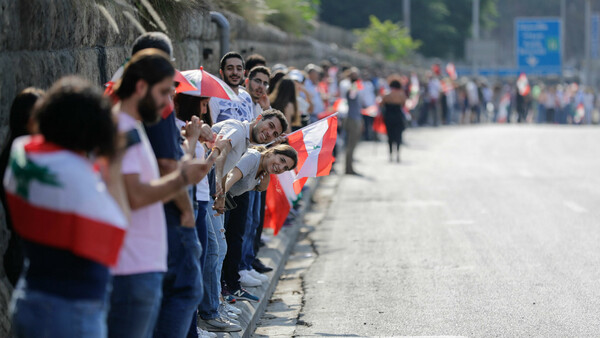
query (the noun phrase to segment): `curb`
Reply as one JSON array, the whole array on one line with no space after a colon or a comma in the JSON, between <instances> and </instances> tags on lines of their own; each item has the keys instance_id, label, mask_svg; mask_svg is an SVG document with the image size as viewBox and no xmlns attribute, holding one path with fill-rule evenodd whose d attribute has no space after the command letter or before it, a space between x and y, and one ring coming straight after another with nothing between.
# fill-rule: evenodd
<instances>
[{"instance_id":1,"label":"curb","mask_svg":"<svg viewBox=\"0 0 600 338\"><path fill-rule=\"evenodd\" d=\"M237 319L242 327L242 331L231 333L218 333L218 337L249 338L254 332L258 323L265 311L270 299L275 291L278 281L283 272L291 251L297 240L300 231L303 218L307 211L311 209L312 198L315 191L319 186L320 178L310 178L305 186L309 188L304 190L302 200L302 204L292 226L282 228L278 234L264 247L260 249L258 256L265 264L274 268L272 272L266 273L269 277L269 281L259 287L251 288L246 289L260 298L259 302L255 303L244 301L239 301L235 303L236 307L243 311Z\"/></svg>"}]
</instances>

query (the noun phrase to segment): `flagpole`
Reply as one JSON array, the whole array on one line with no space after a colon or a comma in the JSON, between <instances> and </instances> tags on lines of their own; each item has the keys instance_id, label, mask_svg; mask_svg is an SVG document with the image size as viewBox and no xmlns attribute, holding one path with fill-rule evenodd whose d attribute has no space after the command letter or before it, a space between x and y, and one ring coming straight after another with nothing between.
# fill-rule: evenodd
<instances>
[{"instance_id":1,"label":"flagpole","mask_svg":"<svg viewBox=\"0 0 600 338\"><path fill-rule=\"evenodd\" d=\"M322 121L338 115L340 113L336 112L326 117L308 125L301 128L291 133L286 135L286 137L288 137L296 133L300 132L305 129L313 125ZM276 141L272 141L268 143L263 146L268 147L274 143Z\"/></svg>"}]
</instances>

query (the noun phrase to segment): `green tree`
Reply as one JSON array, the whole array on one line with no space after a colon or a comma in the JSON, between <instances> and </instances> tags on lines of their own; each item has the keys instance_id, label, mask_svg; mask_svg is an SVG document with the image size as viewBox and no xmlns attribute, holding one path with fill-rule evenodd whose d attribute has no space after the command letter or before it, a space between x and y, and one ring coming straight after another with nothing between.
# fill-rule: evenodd
<instances>
[{"instance_id":1,"label":"green tree","mask_svg":"<svg viewBox=\"0 0 600 338\"><path fill-rule=\"evenodd\" d=\"M391 20L381 21L373 15L369 16L370 24L367 28L354 30L356 35L359 37L354 47L359 51L371 55L378 55L389 61L400 61L404 59L420 46L421 42L413 40L409 35L407 29L403 27L398 23L393 23Z\"/></svg>"},{"instance_id":2,"label":"green tree","mask_svg":"<svg viewBox=\"0 0 600 338\"><path fill-rule=\"evenodd\" d=\"M320 4L320 0L296 0L292 1L288 0L264 0L269 10L265 21L278 27L285 31L296 34L301 34L306 32L313 28L317 17Z\"/></svg>"},{"instance_id":3,"label":"green tree","mask_svg":"<svg viewBox=\"0 0 600 338\"><path fill-rule=\"evenodd\" d=\"M465 41L471 36L471 20L472 0L411 0L411 35L413 39L423 42L418 51L427 57L463 57ZM402 1L376 0L371 0L367 2L363 0L321 0L320 21L350 29L367 27L369 24L368 15L374 15L380 20L389 20L396 22L403 20ZM481 29L490 29L494 23L497 16L496 4L499 0L481 0L480 21Z\"/></svg>"}]
</instances>

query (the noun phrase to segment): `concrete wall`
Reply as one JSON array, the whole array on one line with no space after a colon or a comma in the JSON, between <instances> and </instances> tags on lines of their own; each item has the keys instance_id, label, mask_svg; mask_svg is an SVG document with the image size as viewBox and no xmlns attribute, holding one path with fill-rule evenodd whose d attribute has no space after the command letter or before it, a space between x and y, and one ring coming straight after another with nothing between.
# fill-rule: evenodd
<instances>
[{"instance_id":1,"label":"concrete wall","mask_svg":"<svg viewBox=\"0 0 600 338\"><path fill-rule=\"evenodd\" d=\"M130 54L130 46L140 31L126 13L140 21L133 0L13 0L0 0L0 140L4 140L7 132L10 104L17 93L30 85L46 89L60 77L70 74L78 74L99 85L106 82ZM251 53L260 53L266 57L270 65L281 63L298 67L333 56L342 61L348 61L359 66L384 65L373 59L348 50L352 43L352 35L339 29L322 25L309 37L300 38L286 34L271 26L250 24L234 14L227 14L231 27L231 49ZM218 30L216 24L211 23L208 9L212 5L207 1L198 1L199 5L192 9L186 8L181 0L161 13L166 24L168 33L174 40L174 52L177 66L181 69L197 68L202 64L208 71L217 72L219 57ZM0 337L8 337L9 325L7 312L11 289L6 280L4 271L0 266ZM8 235L5 228L3 213L0 209L0 254L5 251ZM212 49L213 53L205 58L202 53L206 49ZM143 26L150 27L148 23L142 21ZM98 5L107 10L104 14Z\"/></svg>"}]
</instances>

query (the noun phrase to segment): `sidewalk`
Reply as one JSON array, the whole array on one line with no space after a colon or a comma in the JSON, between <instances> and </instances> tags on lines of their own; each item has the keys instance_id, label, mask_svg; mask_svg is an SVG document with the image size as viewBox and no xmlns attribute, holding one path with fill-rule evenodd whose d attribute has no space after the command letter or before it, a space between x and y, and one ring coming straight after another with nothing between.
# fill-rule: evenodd
<instances>
[{"instance_id":1,"label":"sidewalk","mask_svg":"<svg viewBox=\"0 0 600 338\"><path fill-rule=\"evenodd\" d=\"M231 337L236 338L240 337L249 338L255 330L258 322L261 318L276 288L279 279L282 274L291 251L297 240L303 217L310 208L312 197L319 184L319 178L310 178L305 185L307 187L303 192L302 204L299 210L293 226L283 227L279 233L263 247L260 249L258 257L267 266L273 267L273 271L266 274L270 280L259 287L251 288L247 288L250 292L260 297L260 301L256 303L244 301L238 301L233 305L243 311L238 320L242 327L242 331L233 333L218 333L218 337Z\"/></svg>"}]
</instances>

